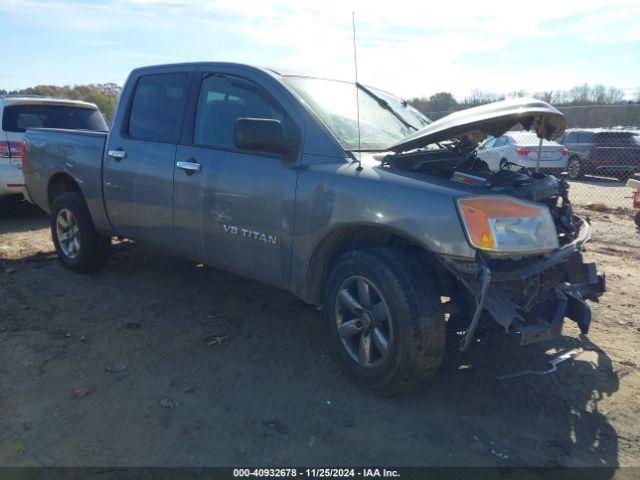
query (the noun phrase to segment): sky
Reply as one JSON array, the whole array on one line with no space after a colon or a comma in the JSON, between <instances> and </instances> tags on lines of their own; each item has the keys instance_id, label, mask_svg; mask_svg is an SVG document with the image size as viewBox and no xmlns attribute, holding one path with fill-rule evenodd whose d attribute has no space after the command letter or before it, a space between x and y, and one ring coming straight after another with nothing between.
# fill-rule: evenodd
<instances>
[{"instance_id":1,"label":"sky","mask_svg":"<svg viewBox=\"0 0 640 480\"><path fill-rule=\"evenodd\" d=\"M359 81L408 98L448 91L461 98L475 89L500 93L523 90L531 92L566 89L585 83L622 87L630 98L640 87L640 2L636 0L472 1L317 0L313 2L299 0L0 0L0 88L14 89L43 84L59 85L114 82L122 85L131 69L143 65L195 61L228 61L253 64L287 72L350 80L354 78L352 12L355 12Z\"/></svg>"}]
</instances>

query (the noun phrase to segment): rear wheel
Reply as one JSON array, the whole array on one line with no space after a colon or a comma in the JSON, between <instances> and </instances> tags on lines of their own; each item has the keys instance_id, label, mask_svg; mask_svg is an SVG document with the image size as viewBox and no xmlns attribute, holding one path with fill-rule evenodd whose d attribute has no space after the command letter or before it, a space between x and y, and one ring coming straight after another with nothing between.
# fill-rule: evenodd
<instances>
[{"instance_id":1,"label":"rear wheel","mask_svg":"<svg viewBox=\"0 0 640 480\"><path fill-rule=\"evenodd\" d=\"M56 197L51 208L51 230L53 242L59 259L64 266L74 271L83 273L96 271L102 267L107 260L111 244L111 238L100 235L95 229L86 204L81 194L77 192L65 192Z\"/></svg>"},{"instance_id":2,"label":"rear wheel","mask_svg":"<svg viewBox=\"0 0 640 480\"><path fill-rule=\"evenodd\" d=\"M637 212L634 218L635 223L638 228L640 228L640 212Z\"/></svg>"},{"instance_id":3,"label":"rear wheel","mask_svg":"<svg viewBox=\"0 0 640 480\"><path fill-rule=\"evenodd\" d=\"M441 362L445 345L445 324L435 277L430 270L407 253L396 248L380 247L349 251L341 256L335 264L329 276L325 292L324 304L332 345L343 368L358 384L375 393L383 395L392 395L409 390L436 372Z\"/></svg>"},{"instance_id":4,"label":"rear wheel","mask_svg":"<svg viewBox=\"0 0 640 480\"><path fill-rule=\"evenodd\" d=\"M580 159L575 156L569 159L567 165L567 170L568 178L574 180L579 179L583 177L582 165Z\"/></svg>"}]
</instances>

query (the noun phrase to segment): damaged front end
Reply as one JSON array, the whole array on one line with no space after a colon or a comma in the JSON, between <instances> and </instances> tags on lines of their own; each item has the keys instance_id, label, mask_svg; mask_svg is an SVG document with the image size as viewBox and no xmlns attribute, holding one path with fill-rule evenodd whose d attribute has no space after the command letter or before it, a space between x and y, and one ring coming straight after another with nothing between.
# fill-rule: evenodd
<instances>
[{"instance_id":1,"label":"damaged front end","mask_svg":"<svg viewBox=\"0 0 640 480\"><path fill-rule=\"evenodd\" d=\"M441 263L473 297L475 306L460 346L461 350L466 350L475 334L482 316L487 314L506 331L518 334L522 345L556 337L561 334L564 318L568 317L577 323L582 334L588 333L591 320L591 311L585 300L597 301L605 290L605 275L597 271L595 263L584 263L581 248L590 237L590 225L578 216L572 216L576 231L576 237L548 255L510 259L492 258L478 250L475 263L444 256L440 258Z\"/></svg>"},{"instance_id":2,"label":"damaged front end","mask_svg":"<svg viewBox=\"0 0 640 480\"><path fill-rule=\"evenodd\" d=\"M539 140L538 161L541 155L543 139L552 140L562 135L566 124L563 114L549 104L536 99L511 99L461 111L447 116L410 135L394 146L380 159L387 168L408 171L429 180L436 178L448 181L449 186L459 188L460 194L454 200L468 243L477 252L474 259L438 255L442 271L442 290L452 301L444 307L450 314L449 327L465 334L460 347L464 351L481 328L491 330L496 327L519 334L521 343L526 344L560 335L565 316L574 320L585 335L589 329L592 314L586 300L597 301L605 290L605 276L597 271L595 264L583 262L582 250L590 235L590 226L586 221L574 215L568 193L569 185L563 176L558 177L540 172L538 166L534 170L503 162L497 172L475 154L476 148L488 135L498 137L519 124L526 130L535 132Z\"/></svg>"}]
</instances>

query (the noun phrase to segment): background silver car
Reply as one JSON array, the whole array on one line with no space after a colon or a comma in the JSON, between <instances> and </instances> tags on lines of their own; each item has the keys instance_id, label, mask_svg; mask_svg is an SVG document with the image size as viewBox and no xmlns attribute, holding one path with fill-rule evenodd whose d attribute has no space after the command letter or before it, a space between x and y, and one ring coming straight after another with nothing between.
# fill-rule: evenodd
<instances>
[{"instance_id":1,"label":"background silver car","mask_svg":"<svg viewBox=\"0 0 640 480\"><path fill-rule=\"evenodd\" d=\"M523 131L516 131L507 133L499 137L488 137L476 151L476 155L487 163L492 171L498 171L501 166L511 162L511 169L518 167L535 168L538 156L539 140L535 133ZM566 170L568 157L568 150L557 142L544 140L542 146L540 169L557 173Z\"/></svg>"}]
</instances>

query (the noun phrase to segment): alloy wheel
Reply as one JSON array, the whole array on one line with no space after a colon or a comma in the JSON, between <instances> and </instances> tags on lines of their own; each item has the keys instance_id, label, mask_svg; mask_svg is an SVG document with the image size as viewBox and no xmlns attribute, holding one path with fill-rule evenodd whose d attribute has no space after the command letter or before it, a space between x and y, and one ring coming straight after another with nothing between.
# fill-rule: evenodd
<instances>
[{"instance_id":1,"label":"alloy wheel","mask_svg":"<svg viewBox=\"0 0 640 480\"><path fill-rule=\"evenodd\" d=\"M389 353L393 340L393 328L388 307L380 291L370 280L358 275L347 277L341 284L336 297L335 312L337 331L343 346L352 359L363 367L370 368L377 367L385 361Z\"/></svg>"},{"instance_id":2,"label":"alloy wheel","mask_svg":"<svg viewBox=\"0 0 640 480\"><path fill-rule=\"evenodd\" d=\"M64 208L59 211L56 218L56 232L57 238L61 251L67 258L74 259L79 255L80 249L80 239L78 223L73 213L68 209Z\"/></svg>"},{"instance_id":3,"label":"alloy wheel","mask_svg":"<svg viewBox=\"0 0 640 480\"><path fill-rule=\"evenodd\" d=\"M579 177L581 168L579 160L578 160L574 158L569 161L569 162L567 170L568 170L568 174L569 178L573 179L577 179Z\"/></svg>"}]
</instances>

